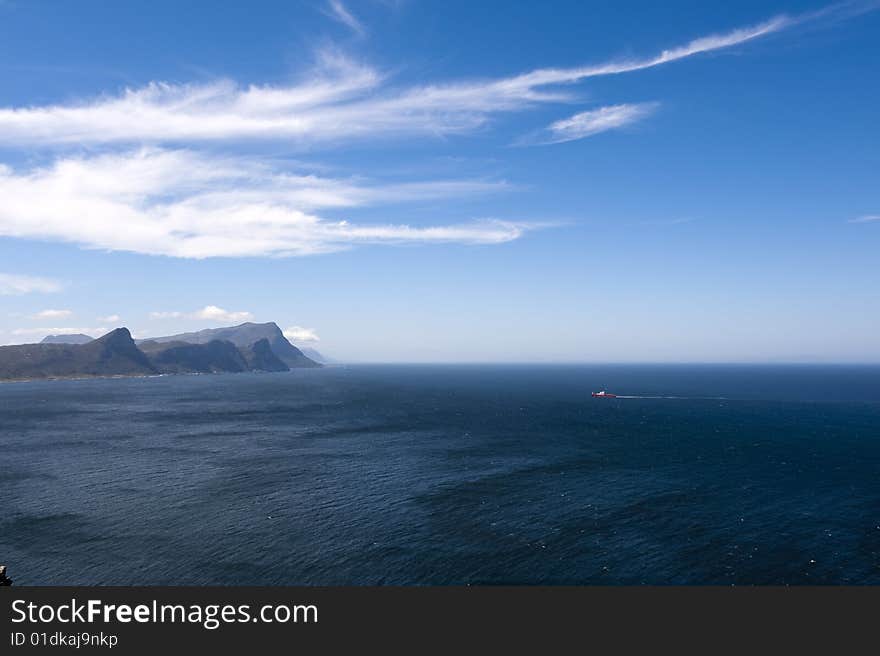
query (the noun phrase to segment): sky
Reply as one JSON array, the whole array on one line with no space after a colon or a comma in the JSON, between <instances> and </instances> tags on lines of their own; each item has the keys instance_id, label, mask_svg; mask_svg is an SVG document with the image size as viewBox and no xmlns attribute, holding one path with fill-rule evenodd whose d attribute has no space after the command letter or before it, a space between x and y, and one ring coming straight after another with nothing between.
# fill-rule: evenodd
<instances>
[{"instance_id":1,"label":"sky","mask_svg":"<svg viewBox=\"0 0 880 656\"><path fill-rule=\"evenodd\" d=\"M96 336L122 325L141 338L250 321L276 321L293 342L345 362L880 362L880 83L880 3L647 1L522 3L410 0L323 0L223 2L0 0L0 344L36 342L48 334L82 332Z\"/></svg>"}]
</instances>

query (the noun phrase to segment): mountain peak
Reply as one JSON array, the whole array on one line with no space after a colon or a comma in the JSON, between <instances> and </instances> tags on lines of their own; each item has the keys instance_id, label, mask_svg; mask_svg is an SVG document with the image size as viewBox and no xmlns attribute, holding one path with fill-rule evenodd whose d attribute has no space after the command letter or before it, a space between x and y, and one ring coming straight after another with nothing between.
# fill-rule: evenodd
<instances>
[{"instance_id":1,"label":"mountain peak","mask_svg":"<svg viewBox=\"0 0 880 656\"><path fill-rule=\"evenodd\" d=\"M130 341L134 342L132 336L128 328L124 327L120 327L113 330L94 341L104 342L119 341L125 342Z\"/></svg>"},{"instance_id":2,"label":"mountain peak","mask_svg":"<svg viewBox=\"0 0 880 656\"><path fill-rule=\"evenodd\" d=\"M139 350L127 328L119 328L108 333L100 338L84 344L27 344L0 348L0 379L28 379L94 376L116 376L149 375L159 373L143 352Z\"/></svg>"}]
</instances>

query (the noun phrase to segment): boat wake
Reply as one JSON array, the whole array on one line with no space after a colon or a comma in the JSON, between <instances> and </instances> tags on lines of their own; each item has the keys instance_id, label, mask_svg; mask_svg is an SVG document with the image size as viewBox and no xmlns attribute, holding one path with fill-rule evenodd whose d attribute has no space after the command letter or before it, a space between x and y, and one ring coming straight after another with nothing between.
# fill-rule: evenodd
<instances>
[{"instance_id":1,"label":"boat wake","mask_svg":"<svg viewBox=\"0 0 880 656\"><path fill-rule=\"evenodd\" d=\"M675 400L727 400L727 397L709 397L687 396L670 396L648 395L616 395L616 398L623 399L652 399Z\"/></svg>"}]
</instances>

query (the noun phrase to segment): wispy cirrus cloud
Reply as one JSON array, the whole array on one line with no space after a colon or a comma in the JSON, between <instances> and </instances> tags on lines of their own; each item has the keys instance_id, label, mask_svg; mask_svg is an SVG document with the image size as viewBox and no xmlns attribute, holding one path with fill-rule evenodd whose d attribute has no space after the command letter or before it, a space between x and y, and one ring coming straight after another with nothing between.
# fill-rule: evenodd
<instances>
[{"instance_id":1,"label":"wispy cirrus cloud","mask_svg":"<svg viewBox=\"0 0 880 656\"><path fill-rule=\"evenodd\" d=\"M0 109L0 139L11 143L82 144L259 139L286 139L293 146L356 139L372 139L419 134L433 136L463 133L481 126L494 114L524 110L537 104L571 101L573 96L558 88L597 76L614 75L651 68L701 54L742 44L780 31L804 19L782 15L759 24L699 38L651 57L609 61L601 64L569 68L545 68L510 77L477 81L462 81L403 88L388 86L385 74L333 52L322 53L316 68L298 83L287 86L240 86L228 79L210 84L180 85L158 82L119 94L68 104Z\"/></svg>"},{"instance_id":2,"label":"wispy cirrus cloud","mask_svg":"<svg viewBox=\"0 0 880 656\"><path fill-rule=\"evenodd\" d=\"M308 255L343 250L359 244L436 243L494 244L516 239L535 225L506 221L487 221L435 226L415 226L403 224L359 224L323 218L318 212L322 210L403 203L415 200L477 194L508 188L505 182L459 180L379 185L279 171L262 162L243 158L208 157L188 150L142 149L128 152L58 160L50 167L18 173L0 165L0 236L56 240L74 243L88 248L187 258Z\"/></svg>"},{"instance_id":3,"label":"wispy cirrus cloud","mask_svg":"<svg viewBox=\"0 0 880 656\"><path fill-rule=\"evenodd\" d=\"M556 121L543 130L520 140L519 145L543 145L560 143L582 139L599 133L624 127L644 119L653 113L660 104L652 102L648 103L612 105L578 113L568 118Z\"/></svg>"},{"instance_id":4,"label":"wispy cirrus cloud","mask_svg":"<svg viewBox=\"0 0 880 656\"><path fill-rule=\"evenodd\" d=\"M620 59L589 66L538 69L509 77L448 82L406 87L394 86L383 72L330 50L321 53L314 68L292 85L240 85L226 79L209 84L173 84L160 82L76 102L37 106L0 108L0 140L7 146L43 147L64 153L69 145L88 146L91 156L60 155L46 167L13 169L0 163L0 236L64 241L88 248L184 258L294 256L333 252L367 244L439 243L498 244L516 239L541 224L509 218L463 221L452 218L438 225L423 226L414 221L363 223L327 218L330 211L507 190L505 182L478 180L431 180L417 183L377 184L356 180L297 174L247 157L223 157L215 149L199 154L193 149L207 142L242 143L278 139L291 148L420 135L432 137L469 133L497 115L576 99L565 87L593 77L639 71L756 40L807 21L839 14L838 10L828 9L808 15L775 17L757 24L699 38L649 57ZM569 141L627 125L651 113L653 104L620 104L582 112L549 125L542 133L546 143ZM342 2L329 2L340 21L353 16ZM0 289L19 289L13 282L0 280Z\"/></svg>"},{"instance_id":5,"label":"wispy cirrus cloud","mask_svg":"<svg viewBox=\"0 0 880 656\"><path fill-rule=\"evenodd\" d=\"M850 223L869 223L876 222L880 221L880 215L864 215L859 217L847 220Z\"/></svg>"},{"instance_id":6,"label":"wispy cirrus cloud","mask_svg":"<svg viewBox=\"0 0 880 656\"><path fill-rule=\"evenodd\" d=\"M344 3L340 0L327 0L325 14L344 25L362 37L367 32L362 23L355 17Z\"/></svg>"},{"instance_id":7,"label":"wispy cirrus cloud","mask_svg":"<svg viewBox=\"0 0 880 656\"><path fill-rule=\"evenodd\" d=\"M0 296L9 295L22 295L32 293L53 293L61 291L64 286L62 282L52 279L18 274L0 273Z\"/></svg>"}]
</instances>

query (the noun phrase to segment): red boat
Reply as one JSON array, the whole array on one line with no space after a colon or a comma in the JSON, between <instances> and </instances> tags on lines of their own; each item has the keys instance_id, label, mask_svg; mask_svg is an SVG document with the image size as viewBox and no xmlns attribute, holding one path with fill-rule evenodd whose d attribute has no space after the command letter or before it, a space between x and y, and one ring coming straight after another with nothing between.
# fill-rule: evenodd
<instances>
[{"instance_id":1,"label":"red boat","mask_svg":"<svg viewBox=\"0 0 880 656\"><path fill-rule=\"evenodd\" d=\"M603 391L597 392L592 392L592 397L603 398L617 398L617 395Z\"/></svg>"}]
</instances>

